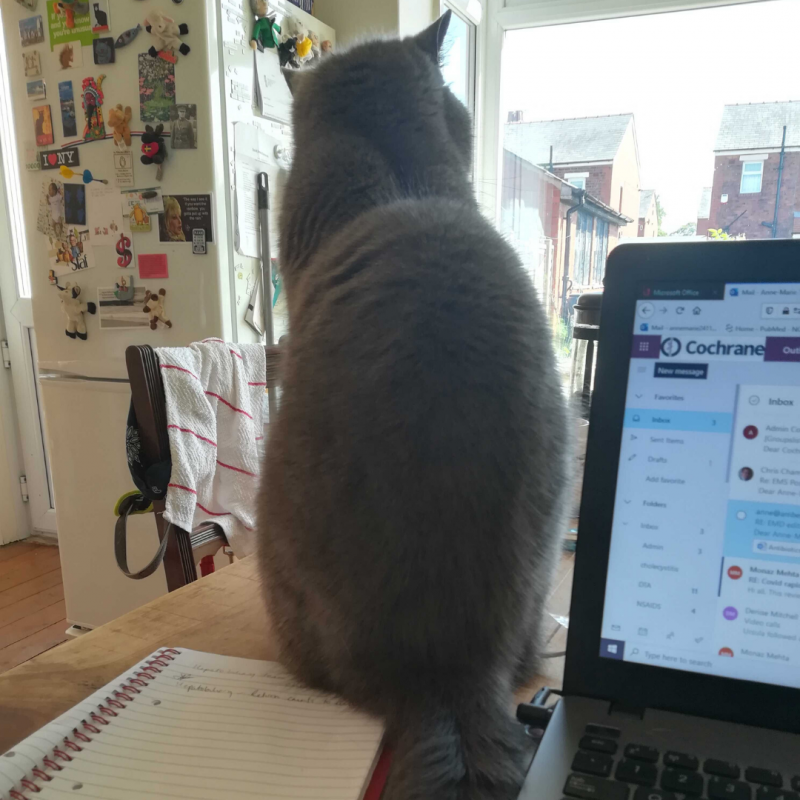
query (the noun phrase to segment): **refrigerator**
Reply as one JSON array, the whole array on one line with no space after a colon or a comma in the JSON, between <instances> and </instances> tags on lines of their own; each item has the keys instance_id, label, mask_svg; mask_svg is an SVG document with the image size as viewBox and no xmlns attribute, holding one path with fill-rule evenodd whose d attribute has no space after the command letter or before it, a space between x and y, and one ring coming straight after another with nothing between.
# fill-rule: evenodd
<instances>
[{"instance_id":1,"label":"refrigerator","mask_svg":"<svg viewBox=\"0 0 800 800\"><path fill-rule=\"evenodd\" d=\"M245 318L260 275L260 260L253 250L255 174L262 169L270 176L272 257L277 256L277 217L291 155L290 98L279 73L277 50L253 51L249 41L254 18L249 0L92 0L84 5L54 0L0 0L29 264L40 395L51 470L68 623L89 629L120 616L167 591L162 569L143 581L128 580L117 568L113 554L114 506L123 494L134 489L126 463L125 432L130 396L124 357L128 345L183 346L212 336L243 343L262 340ZM129 518L129 565L137 570L152 557L159 542L152 514ZM299 26L335 44L334 30L284 0L270 0L270 12L289 29ZM85 313L86 339L79 323L73 339L66 313L78 285L80 302L95 302L97 314ZM163 140L143 141L141 132L163 123ZM145 302L146 291L163 304L163 313L151 323L153 301ZM276 304L276 335L281 335L286 320ZM163 165L141 163L143 154L154 160L167 149ZM124 142L128 106L131 146ZM155 35L144 28L155 19Z\"/></svg>"}]
</instances>

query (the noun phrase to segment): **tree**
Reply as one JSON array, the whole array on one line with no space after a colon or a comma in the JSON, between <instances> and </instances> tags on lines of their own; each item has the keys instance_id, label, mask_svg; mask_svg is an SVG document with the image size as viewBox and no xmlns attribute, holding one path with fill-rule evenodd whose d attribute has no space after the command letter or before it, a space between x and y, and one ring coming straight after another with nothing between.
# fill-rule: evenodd
<instances>
[{"instance_id":1,"label":"tree","mask_svg":"<svg viewBox=\"0 0 800 800\"><path fill-rule=\"evenodd\" d=\"M692 236L696 235L697 227L695 222L687 222L676 230L673 235L678 236Z\"/></svg>"},{"instance_id":2,"label":"tree","mask_svg":"<svg viewBox=\"0 0 800 800\"><path fill-rule=\"evenodd\" d=\"M660 201L659 195L656 192L655 197L655 201L657 214L658 236L666 236L667 234L663 227L663 222L666 212Z\"/></svg>"}]
</instances>

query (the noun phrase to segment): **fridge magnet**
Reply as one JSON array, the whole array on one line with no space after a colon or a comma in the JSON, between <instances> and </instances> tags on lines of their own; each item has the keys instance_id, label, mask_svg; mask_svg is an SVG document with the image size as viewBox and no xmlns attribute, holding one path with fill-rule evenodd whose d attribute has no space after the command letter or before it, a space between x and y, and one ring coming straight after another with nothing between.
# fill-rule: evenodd
<instances>
[{"instance_id":1,"label":"fridge magnet","mask_svg":"<svg viewBox=\"0 0 800 800\"><path fill-rule=\"evenodd\" d=\"M120 201L120 194L118 188L94 183L88 186L87 209L91 239L93 246L116 246L122 233L130 234L130 231L125 224Z\"/></svg>"},{"instance_id":2,"label":"fridge magnet","mask_svg":"<svg viewBox=\"0 0 800 800\"><path fill-rule=\"evenodd\" d=\"M141 254L137 257L139 276L141 280L158 280L169 278L168 263L168 258L166 254Z\"/></svg>"},{"instance_id":3,"label":"fridge magnet","mask_svg":"<svg viewBox=\"0 0 800 800\"><path fill-rule=\"evenodd\" d=\"M166 290L162 288L156 293L151 293L148 289L145 293L145 304L142 310L149 315L149 327L153 330L157 330L159 322L163 323L167 328L172 328L172 323L165 315L165 302Z\"/></svg>"},{"instance_id":4,"label":"fridge magnet","mask_svg":"<svg viewBox=\"0 0 800 800\"><path fill-rule=\"evenodd\" d=\"M135 296L135 290L133 276L126 277L124 274L116 284L115 282L114 295L118 300L125 302L130 302L134 300Z\"/></svg>"},{"instance_id":5,"label":"fridge magnet","mask_svg":"<svg viewBox=\"0 0 800 800\"><path fill-rule=\"evenodd\" d=\"M109 37L95 39L92 44L93 48L94 63L97 65L105 65L115 63L115 57L114 40Z\"/></svg>"},{"instance_id":6,"label":"fridge magnet","mask_svg":"<svg viewBox=\"0 0 800 800\"><path fill-rule=\"evenodd\" d=\"M183 242L192 243L193 229L200 229L204 230L207 242L212 242L211 207L211 195L176 195L163 197L164 212L159 217L159 241L164 242Z\"/></svg>"},{"instance_id":7,"label":"fridge magnet","mask_svg":"<svg viewBox=\"0 0 800 800\"><path fill-rule=\"evenodd\" d=\"M115 42L115 48L118 49L126 46L133 41L142 29L141 24L138 24L133 28L128 29L118 36Z\"/></svg>"},{"instance_id":8,"label":"fridge magnet","mask_svg":"<svg viewBox=\"0 0 800 800\"><path fill-rule=\"evenodd\" d=\"M33 50L31 51L23 52L22 54L25 77L36 77L41 75L41 60L39 50Z\"/></svg>"},{"instance_id":9,"label":"fridge magnet","mask_svg":"<svg viewBox=\"0 0 800 800\"><path fill-rule=\"evenodd\" d=\"M25 169L28 171L38 171L42 169L39 153L34 147L27 147L25 151Z\"/></svg>"},{"instance_id":10,"label":"fridge magnet","mask_svg":"<svg viewBox=\"0 0 800 800\"><path fill-rule=\"evenodd\" d=\"M141 163L146 165L157 164L156 180L160 181L163 175L163 164L167 157L167 151L163 134L164 125L158 124L155 129L149 125L145 125L145 132L141 137L141 147L142 155L140 159Z\"/></svg>"},{"instance_id":11,"label":"fridge magnet","mask_svg":"<svg viewBox=\"0 0 800 800\"><path fill-rule=\"evenodd\" d=\"M141 192L124 192L122 195L123 201L122 210L129 218L129 223L131 232L136 233L144 233L151 231L151 225L150 216L145 207L145 202L141 197Z\"/></svg>"},{"instance_id":12,"label":"fridge magnet","mask_svg":"<svg viewBox=\"0 0 800 800\"><path fill-rule=\"evenodd\" d=\"M29 100L42 100L46 99L46 87L44 81L40 79L32 81L26 83L27 96Z\"/></svg>"},{"instance_id":13,"label":"fridge magnet","mask_svg":"<svg viewBox=\"0 0 800 800\"><path fill-rule=\"evenodd\" d=\"M40 166L41 170L49 170L58 169L62 166L74 167L80 165L80 155L77 147L72 146L57 150L39 152Z\"/></svg>"},{"instance_id":14,"label":"fridge magnet","mask_svg":"<svg viewBox=\"0 0 800 800\"><path fill-rule=\"evenodd\" d=\"M122 104L118 104L109 110L108 115L108 125L112 129L114 142L118 146L123 145L130 148L131 142L131 133L129 124L132 117L132 110L130 106L123 107Z\"/></svg>"},{"instance_id":15,"label":"fridge magnet","mask_svg":"<svg viewBox=\"0 0 800 800\"><path fill-rule=\"evenodd\" d=\"M195 149L197 145L197 104L176 104L170 111L170 116L172 121L170 142L173 150L182 149Z\"/></svg>"},{"instance_id":16,"label":"fridge magnet","mask_svg":"<svg viewBox=\"0 0 800 800\"><path fill-rule=\"evenodd\" d=\"M115 179L117 186L124 187L133 187L135 184L133 170L133 156L131 150L118 150L113 152L113 159Z\"/></svg>"},{"instance_id":17,"label":"fridge magnet","mask_svg":"<svg viewBox=\"0 0 800 800\"><path fill-rule=\"evenodd\" d=\"M104 98L101 86L106 75L99 75L96 82L92 77L85 78L82 83L82 105L86 120L83 135L84 140L104 139L106 132L101 109Z\"/></svg>"},{"instance_id":18,"label":"fridge magnet","mask_svg":"<svg viewBox=\"0 0 800 800\"><path fill-rule=\"evenodd\" d=\"M277 23L276 15L268 16L268 6L266 0L250 0L251 9L256 18L251 35L250 44L251 48L261 51L265 49L275 49L280 42L281 28Z\"/></svg>"},{"instance_id":19,"label":"fridge magnet","mask_svg":"<svg viewBox=\"0 0 800 800\"><path fill-rule=\"evenodd\" d=\"M170 109L175 103L175 81L174 64L164 60L151 58L147 53L140 53L138 57L139 91L140 103L140 119L144 122L167 122L170 118Z\"/></svg>"},{"instance_id":20,"label":"fridge magnet","mask_svg":"<svg viewBox=\"0 0 800 800\"><path fill-rule=\"evenodd\" d=\"M90 12L91 28L92 32L97 34L110 32L110 30L107 0L90 0Z\"/></svg>"},{"instance_id":21,"label":"fridge magnet","mask_svg":"<svg viewBox=\"0 0 800 800\"><path fill-rule=\"evenodd\" d=\"M67 319L65 332L68 337L73 339L77 338L84 341L87 339L87 331L84 314L88 313L94 315L97 311L96 303L90 302L81 301L81 288L68 282L63 287L55 283L59 291L59 297L62 309Z\"/></svg>"},{"instance_id":22,"label":"fridge magnet","mask_svg":"<svg viewBox=\"0 0 800 800\"><path fill-rule=\"evenodd\" d=\"M184 23L178 24L159 9L151 9L145 21L145 30L153 36L154 44L147 53L154 59L160 55L164 58L169 58L174 64L176 51L185 56L190 52L190 47L181 41L180 36L188 34L190 28Z\"/></svg>"},{"instance_id":23,"label":"fridge magnet","mask_svg":"<svg viewBox=\"0 0 800 800\"><path fill-rule=\"evenodd\" d=\"M115 246L117 257L116 263L119 268L127 268L131 266L133 259L133 247L131 237L124 232L122 232L119 237Z\"/></svg>"},{"instance_id":24,"label":"fridge magnet","mask_svg":"<svg viewBox=\"0 0 800 800\"><path fill-rule=\"evenodd\" d=\"M29 10L34 11L36 8L37 0L17 0L18 3Z\"/></svg>"},{"instance_id":25,"label":"fridge magnet","mask_svg":"<svg viewBox=\"0 0 800 800\"><path fill-rule=\"evenodd\" d=\"M136 329L145 330L150 327L149 312L144 312L146 290L144 286L133 286L133 293L130 299L120 299L116 293L120 290L115 286L98 288L98 296L99 326L101 330L117 330Z\"/></svg>"},{"instance_id":26,"label":"fridge magnet","mask_svg":"<svg viewBox=\"0 0 800 800\"><path fill-rule=\"evenodd\" d=\"M64 204L63 183L59 180L48 180L43 182L37 219L37 230L52 239L62 237L65 231L64 218Z\"/></svg>"},{"instance_id":27,"label":"fridge magnet","mask_svg":"<svg viewBox=\"0 0 800 800\"><path fill-rule=\"evenodd\" d=\"M58 71L64 71L83 66L83 62L82 49L79 43L71 42L66 42L57 46L54 51L56 67Z\"/></svg>"},{"instance_id":28,"label":"fridge magnet","mask_svg":"<svg viewBox=\"0 0 800 800\"><path fill-rule=\"evenodd\" d=\"M90 170L86 169L79 173L75 172L66 166L62 165L59 169L61 175L65 178L70 179L76 177L80 177L85 185L94 182L105 184L108 184L108 180L105 179L95 178Z\"/></svg>"},{"instance_id":29,"label":"fridge magnet","mask_svg":"<svg viewBox=\"0 0 800 800\"><path fill-rule=\"evenodd\" d=\"M37 146L41 147L53 144L54 140L50 108L49 104L33 107L32 112L36 142Z\"/></svg>"},{"instance_id":30,"label":"fridge magnet","mask_svg":"<svg viewBox=\"0 0 800 800\"><path fill-rule=\"evenodd\" d=\"M86 226L86 186L79 184L64 184L63 188L64 194L64 216L65 222L69 225Z\"/></svg>"},{"instance_id":31,"label":"fridge magnet","mask_svg":"<svg viewBox=\"0 0 800 800\"><path fill-rule=\"evenodd\" d=\"M71 274L78 271L89 269L95 266L93 249L89 241L89 229L74 227L65 227L64 232L59 237L51 237L48 254L50 270L58 277Z\"/></svg>"},{"instance_id":32,"label":"fridge magnet","mask_svg":"<svg viewBox=\"0 0 800 800\"><path fill-rule=\"evenodd\" d=\"M44 33L42 17L41 15L31 17L26 18L19 21L20 38L22 47L27 47L44 42Z\"/></svg>"},{"instance_id":33,"label":"fridge magnet","mask_svg":"<svg viewBox=\"0 0 800 800\"><path fill-rule=\"evenodd\" d=\"M63 81L58 84L63 133L64 137L70 137L77 136L77 124L73 91L72 81ZM75 165L79 164L79 160L75 160ZM77 154L77 148L69 148L74 149Z\"/></svg>"},{"instance_id":34,"label":"fridge magnet","mask_svg":"<svg viewBox=\"0 0 800 800\"><path fill-rule=\"evenodd\" d=\"M52 52L66 42L76 42L76 51L82 46L90 46L96 35L92 31L88 3L72 2L65 0L47 0L47 20L49 33L50 48Z\"/></svg>"},{"instance_id":35,"label":"fridge magnet","mask_svg":"<svg viewBox=\"0 0 800 800\"><path fill-rule=\"evenodd\" d=\"M123 275L115 285L114 295L118 300L127 301L133 301L135 294L134 283L133 276L127 276Z\"/></svg>"}]
</instances>

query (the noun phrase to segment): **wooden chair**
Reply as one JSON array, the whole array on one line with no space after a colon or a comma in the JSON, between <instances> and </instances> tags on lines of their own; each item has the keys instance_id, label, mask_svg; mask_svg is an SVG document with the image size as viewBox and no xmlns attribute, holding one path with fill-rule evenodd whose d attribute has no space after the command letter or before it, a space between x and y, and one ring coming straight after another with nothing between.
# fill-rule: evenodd
<instances>
[{"instance_id":1,"label":"wooden chair","mask_svg":"<svg viewBox=\"0 0 800 800\"><path fill-rule=\"evenodd\" d=\"M170 453L164 388L157 355L150 345L129 346L126 351L126 361L134 407L139 429L142 455L147 463L156 463L169 458ZM201 525L191 532L172 526L173 535L167 545L163 563L169 592L197 580L197 564L204 556L213 555L229 544L220 526L209 522ZM267 346L267 382L270 393L270 405L273 406L277 382L280 351L279 346ZM167 534L168 524L163 517L165 499L153 502L157 530L161 542Z\"/></svg>"}]
</instances>

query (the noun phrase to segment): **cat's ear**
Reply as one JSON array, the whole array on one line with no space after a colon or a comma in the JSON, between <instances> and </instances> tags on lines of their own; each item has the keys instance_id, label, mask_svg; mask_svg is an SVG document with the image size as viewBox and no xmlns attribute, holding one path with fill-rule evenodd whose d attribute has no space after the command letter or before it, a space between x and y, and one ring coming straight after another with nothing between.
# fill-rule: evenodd
<instances>
[{"instance_id":1,"label":"cat's ear","mask_svg":"<svg viewBox=\"0 0 800 800\"><path fill-rule=\"evenodd\" d=\"M289 68L282 68L281 70L292 95L296 94L299 88L306 79L306 76L303 71Z\"/></svg>"},{"instance_id":2,"label":"cat's ear","mask_svg":"<svg viewBox=\"0 0 800 800\"><path fill-rule=\"evenodd\" d=\"M438 66L441 49L451 20L452 12L449 8L442 16L431 25L413 38L415 45L425 52Z\"/></svg>"}]
</instances>

